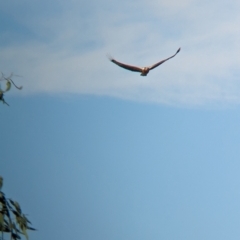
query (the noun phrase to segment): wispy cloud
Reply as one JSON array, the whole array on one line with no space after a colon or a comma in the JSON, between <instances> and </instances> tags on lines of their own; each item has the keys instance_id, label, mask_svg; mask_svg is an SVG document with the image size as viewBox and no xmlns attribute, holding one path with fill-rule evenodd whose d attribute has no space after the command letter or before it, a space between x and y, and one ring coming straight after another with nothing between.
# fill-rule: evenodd
<instances>
[{"instance_id":1,"label":"wispy cloud","mask_svg":"<svg viewBox=\"0 0 240 240\"><path fill-rule=\"evenodd\" d=\"M150 101L168 104L198 105L207 104L228 104L240 102L240 86L239 82L240 72L240 33L239 26L240 18L237 10L240 4L236 1L228 2L229 1L214 2L190 0L181 1L181 5L178 0L164 1L131 1L131 3L123 3L105 0L100 2L92 1L83 2L75 1L51 1L51 3L36 1L33 5L30 1L24 0L20 5L13 7L12 0L2 4L1 9L4 20L9 27L1 30L1 54L0 58L1 70L6 73L13 72L25 76L21 80L26 93L43 92L62 92L106 95L141 101ZM106 57L106 53L111 53L115 58L128 63L143 66L152 64L175 53L179 46L183 50L173 59L153 71L145 78L136 73L126 71L109 62Z\"/></svg>"}]
</instances>

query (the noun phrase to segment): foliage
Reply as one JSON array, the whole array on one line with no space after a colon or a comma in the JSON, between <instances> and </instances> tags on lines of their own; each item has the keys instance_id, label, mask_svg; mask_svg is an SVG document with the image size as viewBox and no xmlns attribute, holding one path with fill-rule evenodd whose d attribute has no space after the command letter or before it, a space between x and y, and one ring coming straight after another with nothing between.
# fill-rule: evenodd
<instances>
[{"instance_id":1,"label":"foliage","mask_svg":"<svg viewBox=\"0 0 240 240\"><path fill-rule=\"evenodd\" d=\"M0 79L0 81L6 81L6 85L5 90L2 90L0 85L0 101L1 101L5 104L9 106L9 104L5 101L3 97L5 92L9 91L11 87L12 83L17 89L21 90L22 88L22 86L18 87L13 81L12 79L13 75L13 73L11 73L9 77L5 77L3 73L1 73L2 75ZM16 74L15 76L17 76Z\"/></svg>"},{"instance_id":2,"label":"foliage","mask_svg":"<svg viewBox=\"0 0 240 240\"><path fill-rule=\"evenodd\" d=\"M11 199L7 199L4 194L1 190L3 183L3 179L0 175L0 232L1 234L0 239L3 240L3 235L4 233L8 233L11 235L11 239L16 240L21 239L21 234L25 236L27 240L28 240L28 237L27 230L37 230L31 227L30 228L31 223L27 218L25 214L23 214L20 206L19 203Z\"/></svg>"}]
</instances>

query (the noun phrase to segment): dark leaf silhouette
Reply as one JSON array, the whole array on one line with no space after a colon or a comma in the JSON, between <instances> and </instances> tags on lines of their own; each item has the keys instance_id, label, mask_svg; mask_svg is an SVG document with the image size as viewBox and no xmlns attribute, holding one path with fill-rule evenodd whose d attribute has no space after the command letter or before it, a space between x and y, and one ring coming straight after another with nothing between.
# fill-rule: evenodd
<instances>
[{"instance_id":1,"label":"dark leaf silhouette","mask_svg":"<svg viewBox=\"0 0 240 240\"><path fill-rule=\"evenodd\" d=\"M26 238L28 240L28 235L27 230L30 230L35 231L36 229L28 225L32 223L27 219L27 218L25 214L23 214L20 206L18 202L11 199L7 199L2 191L0 191L0 231L2 234L2 238L0 237L1 240L3 240L3 233L10 233L12 239L16 240L21 239L21 235L24 235ZM1 176L0 175L0 183L2 182L3 184L3 180Z\"/></svg>"},{"instance_id":2,"label":"dark leaf silhouette","mask_svg":"<svg viewBox=\"0 0 240 240\"><path fill-rule=\"evenodd\" d=\"M10 105L5 101L4 97L4 93L10 90L11 88L12 83L17 89L21 90L22 88L22 86L18 87L13 81L12 78L13 76L17 76L19 75L14 75L12 72L9 77L5 77L3 73L1 71L2 77L1 75L0 81L6 81L6 86L4 90L3 89L2 90L0 85L0 100L1 101L8 106ZM0 181L0 191L1 189L1 179Z\"/></svg>"}]
</instances>

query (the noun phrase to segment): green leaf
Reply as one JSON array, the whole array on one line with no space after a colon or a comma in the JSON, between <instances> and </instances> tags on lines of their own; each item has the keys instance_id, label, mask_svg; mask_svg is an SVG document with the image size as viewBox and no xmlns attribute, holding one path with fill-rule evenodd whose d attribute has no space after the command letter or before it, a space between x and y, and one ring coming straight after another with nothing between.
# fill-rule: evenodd
<instances>
[{"instance_id":1,"label":"green leaf","mask_svg":"<svg viewBox=\"0 0 240 240\"><path fill-rule=\"evenodd\" d=\"M5 92L9 91L11 87L11 82L8 80L7 80Z\"/></svg>"},{"instance_id":2,"label":"green leaf","mask_svg":"<svg viewBox=\"0 0 240 240\"><path fill-rule=\"evenodd\" d=\"M27 226L27 229L34 231L37 231L37 229Z\"/></svg>"},{"instance_id":3,"label":"green leaf","mask_svg":"<svg viewBox=\"0 0 240 240\"><path fill-rule=\"evenodd\" d=\"M11 234L12 238L18 240L16 239L21 239L21 237L17 234L13 233Z\"/></svg>"},{"instance_id":4,"label":"green leaf","mask_svg":"<svg viewBox=\"0 0 240 240\"><path fill-rule=\"evenodd\" d=\"M0 212L0 225L1 227L4 223L4 214L3 216L2 212Z\"/></svg>"},{"instance_id":5,"label":"green leaf","mask_svg":"<svg viewBox=\"0 0 240 240\"><path fill-rule=\"evenodd\" d=\"M25 226L22 230L22 231L26 238L28 240L28 236Z\"/></svg>"},{"instance_id":6,"label":"green leaf","mask_svg":"<svg viewBox=\"0 0 240 240\"><path fill-rule=\"evenodd\" d=\"M21 217L21 215L19 214L20 213L14 210L12 210L13 214L17 217Z\"/></svg>"},{"instance_id":7,"label":"green leaf","mask_svg":"<svg viewBox=\"0 0 240 240\"><path fill-rule=\"evenodd\" d=\"M17 211L17 212L21 214L21 209L19 203L16 201L12 201L14 200L9 199L10 203L14 206Z\"/></svg>"}]
</instances>

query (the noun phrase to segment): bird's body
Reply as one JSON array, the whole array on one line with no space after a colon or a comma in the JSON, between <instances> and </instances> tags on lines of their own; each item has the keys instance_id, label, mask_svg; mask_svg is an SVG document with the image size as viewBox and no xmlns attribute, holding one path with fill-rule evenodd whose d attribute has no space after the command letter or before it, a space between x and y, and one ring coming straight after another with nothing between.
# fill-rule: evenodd
<instances>
[{"instance_id":1,"label":"bird's body","mask_svg":"<svg viewBox=\"0 0 240 240\"><path fill-rule=\"evenodd\" d=\"M146 75L150 72L149 71L157 67L166 61L172 58L179 52L180 52L181 48L179 48L176 53L172 56L168 58L156 63L151 66L147 67L139 67L126 64L120 62L116 60L109 56L108 56L110 60L110 61L123 68L128 70L136 72L140 72L141 74L141 76L148 76Z\"/></svg>"}]
</instances>

